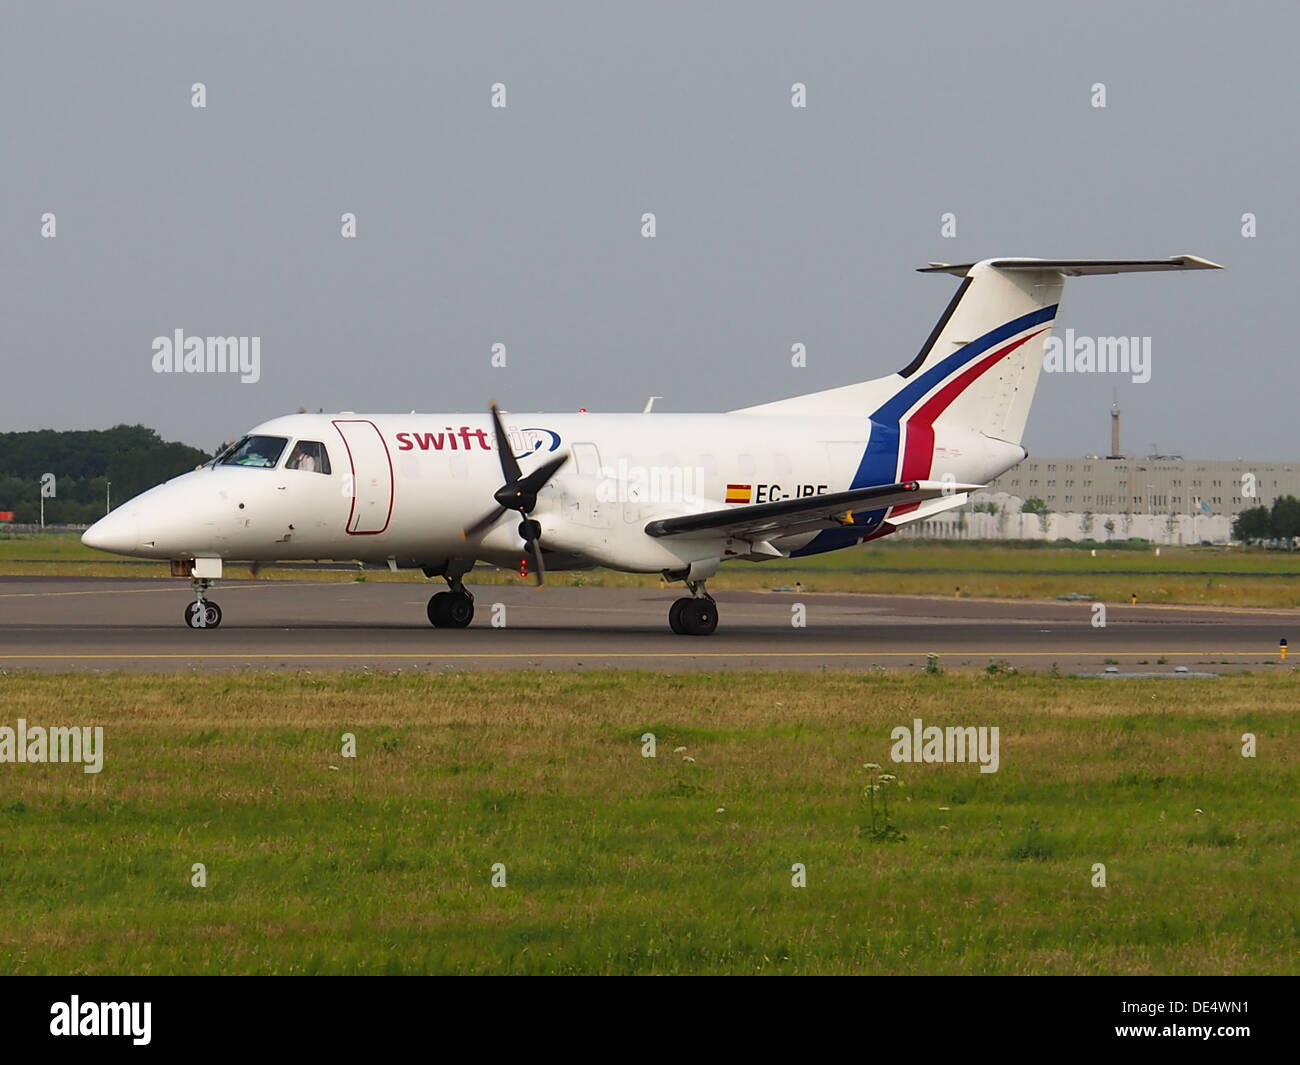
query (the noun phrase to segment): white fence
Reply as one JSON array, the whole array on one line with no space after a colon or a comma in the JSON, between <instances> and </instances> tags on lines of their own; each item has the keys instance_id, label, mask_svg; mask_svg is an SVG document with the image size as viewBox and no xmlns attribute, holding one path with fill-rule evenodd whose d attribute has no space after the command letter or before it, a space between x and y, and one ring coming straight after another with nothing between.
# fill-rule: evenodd
<instances>
[{"instance_id":1,"label":"white fence","mask_svg":"<svg viewBox=\"0 0 1300 1065\"><path fill-rule=\"evenodd\" d=\"M895 535L907 538L973 540L1094 540L1101 543L1139 538L1157 544L1180 545L1198 544L1204 541L1216 544L1227 543L1231 536L1232 520L1226 515L1181 515L1134 513L1111 514L1075 512L1045 514L1023 513L1021 499L1001 493L996 494L976 493L972 504L993 503L998 513L974 512L970 506L901 528Z\"/></svg>"}]
</instances>

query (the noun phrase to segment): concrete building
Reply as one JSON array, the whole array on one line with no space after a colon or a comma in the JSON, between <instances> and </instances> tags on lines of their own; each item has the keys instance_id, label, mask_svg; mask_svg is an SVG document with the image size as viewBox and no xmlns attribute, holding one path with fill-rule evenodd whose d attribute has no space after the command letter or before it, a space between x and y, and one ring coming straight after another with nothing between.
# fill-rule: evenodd
<instances>
[{"instance_id":1,"label":"concrete building","mask_svg":"<svg viewBox=\"0 0 1300 1065\"><path fill-rule=\"evenodd\" d=\"M1224 543L1230 538L1232 521L1242 510L1257 506L1270 507L1275 499L1289 495L1300 497L1300 461L1282 461L1186 459L1178 455L1152 454L1140 458L1119 453L1119 407L1111 407L1112 455L1103 456L1028 458L975 495L967 508L919 524L909 536L972 539L1094 539L1100 541L1138 537L1158 543ZM1023 512L1027 500L1042 500L1047 514Z\"/></svg>"}]
</instances>

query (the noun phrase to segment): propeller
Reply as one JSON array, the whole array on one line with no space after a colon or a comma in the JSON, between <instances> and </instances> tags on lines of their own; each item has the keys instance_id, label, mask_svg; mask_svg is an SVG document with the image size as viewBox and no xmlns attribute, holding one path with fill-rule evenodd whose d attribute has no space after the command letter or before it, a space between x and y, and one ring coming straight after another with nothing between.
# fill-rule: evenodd
<instances>
[{"instance_id":1,"label":"propeller","mask_svg":"<svg viewBox=\"0 0 1300 1065\"><path fill-rule=\"evenodd\" d=\"M463 531L463 537L468 540L481 534L508 511L515 510L522 516L518 531L533 562L539 588L544 584L545 574L540 545L541 527L538 522L527 517L536 506L538 494L554 474L569 458L568 453L556 456L542 463L526 475L523 474L513 452L496 404L492 402L490 406L494 427L496 446L505 482L493 495L498 506Z\"/></svg>"}]
</instances>

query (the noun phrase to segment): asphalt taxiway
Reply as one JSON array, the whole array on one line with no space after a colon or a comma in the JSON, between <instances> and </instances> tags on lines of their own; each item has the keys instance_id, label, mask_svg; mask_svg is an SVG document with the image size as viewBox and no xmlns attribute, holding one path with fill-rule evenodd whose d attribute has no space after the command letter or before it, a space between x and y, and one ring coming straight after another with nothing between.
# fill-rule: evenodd
<instances>
[{"instance_id":1,"label":"asphalt taxiway","mask_svg":"<svg viewBox=\"0 0 1300 1065\"><path fill-rule=\"evenodd\" d=\"M1091 602L955 600L937 597L718 591L720 625L711 637L676 636L667 629L667 610L678 590L477 585L475 622L466 630L433 629L426 621L425 604L442 583L228 580L209 593L225 613L221 628L194 632L181 619L190 595L187 583L169 580L0 577L0 670L83 671L181 671L339 669L505 669L618 668L692 670L921 668L934 653L943 668L981 669L1002 659L1019 668L1096 673L1113 664L1123 672L1291 670L1291 663L1279 661L1279 638L1300 639L1300 611L1106 604L1106 626L1096 627Z\"/></svg>"}]
</instances>

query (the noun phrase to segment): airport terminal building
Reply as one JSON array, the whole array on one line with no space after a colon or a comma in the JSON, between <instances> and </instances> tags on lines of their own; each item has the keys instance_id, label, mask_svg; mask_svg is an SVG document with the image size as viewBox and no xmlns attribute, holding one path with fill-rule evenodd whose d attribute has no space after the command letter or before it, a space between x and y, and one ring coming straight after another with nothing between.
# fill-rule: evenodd
<instances>
[{"instance_id":1,"label":"airport terminal building","mask_svg":"<svg viewBox=\"0 0 1300 1065\"><path fill-rule=\"evenodd\" d=\"M990 484L988 491L977 493L965 515L968 525L984 530L980 537L1110 540L1139 537L1158 543L1228 542L1233 520L1242 510L1258 506L1270 507L1276 498L1288 495L1300 497L1300 462L1200 460L1168 455L1152 455L1139 458L1094 456L1028 459ZM1022 513L1025 500L1042 499L1047 515ZM997 506L997 514L977 513L981 504ZM1006 516L1000 524L986 519Z\"/></svg>"},{"instance_id":2,"label":"airport terminal building","mask_svg":"<svg viewBox=\"0 0 1300 1065\"><path fill-rule=\"evenodd\" d=\"M1093 456L1027 459L971 498L973 502L959 512L942 515L921 524L912 535L930 538L1118 540L1136 537L1167 544L1224 543L1230 539L1233 519L1243 510L1258 506L1270 507L1276 498L1288 495L1300 497L1300 462L1186 459L1178 456L1155 455L1139 458ZM1042 500L1046 513L1024 513L1026 500Z\"/></svg>"},{"instance_id":3,"label":"airport terminal building","mask_svg":"<svg viewBox=\"0 0 1300 1065\"><path fill-rule=\"evenodd\" d=\"M1177 455L1153 454L1142 457L1124 456L1119 450L1119 409L1111 408L1112 452L1109 456L1028 458L975 495L966 507L904 529L898 534L924 538L1122 540L1135 537L1166 544L1227 543L1234 519L1241 511L1258 506L1270 507L1279 496L1300 496L1300 461L1276 461L1187 459ZM1023 510L1028 500L1041 500L1043 506Z\"/></svg>"},{"instance_id":4,"label":"airport terminal building","mask_svg":"<svg viewBox=\"0 0 1300 1065\"><path fill-rule=\"evenodd\" d=\"M1108 456L1028 458L978 492L965 507L901 529L896 535L938 539L1055 539L1108 541L1140 538L1159 544L1227 543L1231 538L1233 521L1241 511L1259 506L1270 507L1278 497L1300 496L1300 461L1206 460L1159 453L1138 457L1123 455L1120 445L1120 410L1117 403L1110 408L1111 448ZM1024 510L1029 500L1040 501Z\"/></svg>"}]
</instances>

